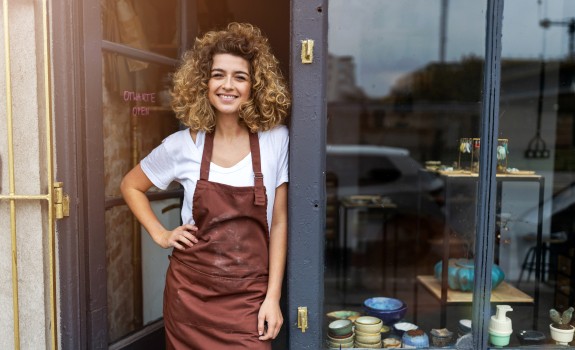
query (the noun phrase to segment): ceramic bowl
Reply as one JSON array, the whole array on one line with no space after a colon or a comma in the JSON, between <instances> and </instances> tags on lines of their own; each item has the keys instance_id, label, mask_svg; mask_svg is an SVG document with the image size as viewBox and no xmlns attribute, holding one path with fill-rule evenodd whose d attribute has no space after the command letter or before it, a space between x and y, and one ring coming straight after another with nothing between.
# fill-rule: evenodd
<instances>
[{"instance_id":1,"label":"ceramic bowl","mask_svg":"<svg viewBox=\"0 0 575 350\"><path fill-rule=\"evenodd\" d=\"M405 332L402 337L403 346L409 348L429 348L429 339L427 335L424 331L419 329L411 330Z\"/></svg>"},{"instance_id":2,"label":"ceramic bowl","mask_svg":"<svg viewBox=\"0 0 575 350\"><path fill-rule=\"evenodd\" d=\"M353 323L349 320L346 319L342 320L338 320L331 322L328 326L328 331L330 335L339 336L343 336L348 335L352 333Z\"/></svg>"},{"instance_id":3,"label":"ceramic bowl","mask_svg":"<svg viewBox=\"0 0 575 350\"><path fill-rule=\"evenodd\" d=\"M386 338L392 334L390 326L384 325L383 324L381 331L380 331L382 339L385 338Z\"/></svg>"},{"instance_id":4,"label":"ceramic bowl","mask_svg":"<svg viewBox=\"0 0 575 350\"><path fill-rule=\"evenodd\" d=\"M383 348L400 348L402 344L401 345L401 340L391 337L383 340L382 343Z\"/></svg>"},{"instance_id":5,"label":"ceramic bowl","mask_svg":"<svg viewBox=\"0 0 575 350\"><path fill-rule=\"evenodd\" d=\"M380 344L381 342L381 333L366 333L356 330L355 333L355 341L357 342L369 344Z\"/></svg>"},{"instance_id":6,"label":"ceramic bowl","mask_svg":"<svg viewBox=\"0 0 575 350\"><path fill-rule=\"evenodd\" d=\"M374 334L375 333L379 334L383 326L382 320L376 317L368 316L361 316L355 320L355 330L361 332L366 333L370 333Z\"/></svg>"},{"instance_id":7,"label":"ceramic bowl","mask_svg":"<svg viewBox=\"0 0 575 350\"><path fill-rule=\"evenodd\" d=\"M353 321L355 319L360 316L360 313L356 311L346 310L340 310L336 311L333 311L326 314L327 317L335 319L348 319Z\"/></svg>"},{"instance_id":8,"label":"ceramic bowl","mask_svg":"<svg viewBox=\"0 0 575 350\"><path fill-rule=\"evenodd\" d=\"M441 328L443 329L432 329L430 333L431 341L432 345L436 347L444 347L450 345L451 345L453 337L453 332L452 332L445 328Z\"/></svg>"},{"instance_id":9,"label":"ceramic bowl","mask_svg":"<svg viewBox=\"0 0 575 350\"><path fill-rule=\"evenodd\" d=\"M521 345L538 345L542 344L546 341L546 337L544 333L540 331L532 330L522 330L517 333L517 336Z\"/></svg>"},{"instance_id":10,"label":"ceramic bowl","mask_svg":"<svg viewBox=\"0 0 575 350\"><path fill-rule=\"evenodd\" d=\"M381 348L381 342L380 342L373 344L364 343L356 341L355 342L355 348L372 348L377 349Z\"/></svg>"},{"instance_id":11,"label":"ceramic bowl","mask_svg":"<svg viewBox=\"0 0 575 350\"><path fill-rule=\"evenodd\" d=\"M353 348L354 346L354 342L353 340L350 342L341 344L330 342L332 341L328 341L328 348L332 349L349 348Z\"/></svg>"},{"instance_id":12,"label":"ceramic bowl","mask_svg":"<svg viewBox=\"0 0 575 350\"><path fill-rule=\"evenodd\" d=\"M353 342L354 339L354 335L352 334L347 337L343 338L339 338L333 337L328 334L328 341L334 344L346 344L350 342Z\"/></svg>"},{"instance_id":13,"label":"ceramic bowl","mask_svg":"<svg viewBox=\"0 0 575 350\"><path fill-rule=\"evenodd\" d=\"M373 297L365 300L363 304L365 310L368 315L376 317L382 320L384 324L390 325L395 323L399 321L404 317L407 312L407 305L402 301L398 299L385 297Z\"/></svg>"},{"instance_id":14,"label":"ceramic bowl","mask_svg":"<svg viewBox=\"0 0 575 350\"><path fill-rule=\"evenodd\" d=\"M412 323L406 322L398 322L393 325L394 333L401 337L406 331L418 329L418 326Z\"/></svg>"},{"instance_id":15,"label":"ceramic bowl","mask_svg":"<svg viewBox=\"0 0 575 350\"><path fill-rule=\"evenodd\" d=\"M347 340L355 333L351 333L339 336L337 335L333 335L328 333L328 334L331 340L332 339L343 340Z\"/></svg>"},{"instance_id":16,"label":"ceramic bowl","mask_svg":"<svg viewBox=\"0 0 575 350\"><path fill-rule=\"evenodd\" d=\"M458 323L458 333L459 337L470 333L471 331L472 321L469 319L460 319Z\"/></svg>"}]
</instances>

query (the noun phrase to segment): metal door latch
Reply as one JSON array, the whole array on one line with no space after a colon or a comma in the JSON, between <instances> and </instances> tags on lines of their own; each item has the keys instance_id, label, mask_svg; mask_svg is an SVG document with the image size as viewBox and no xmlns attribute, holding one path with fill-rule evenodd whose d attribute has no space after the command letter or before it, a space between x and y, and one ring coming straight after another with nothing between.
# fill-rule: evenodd
<instances>
[{"instance_id":1,"label":"metal door latch","mask_svg":"<svg viewBox=\"0 0 575 350\"><path fill-rule=\"evenodd\" d=\"M302 331L302 333L305 333L305 331L308 327L308 316L307 307L298 307L298 326Z\"/></svg>"}]
</instances>

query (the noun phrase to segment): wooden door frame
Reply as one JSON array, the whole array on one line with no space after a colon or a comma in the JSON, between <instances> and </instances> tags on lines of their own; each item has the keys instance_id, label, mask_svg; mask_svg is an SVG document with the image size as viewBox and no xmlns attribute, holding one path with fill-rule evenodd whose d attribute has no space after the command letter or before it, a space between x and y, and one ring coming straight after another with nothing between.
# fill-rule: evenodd
<instances>
[{"instance_id":1,"label":"wooden door frame","mask_svg":"<svg viewBox=\"0 0 575 350\"><path fill-rule=\"evenodd\" d=\"M51 2L52 55L53 71L53 99L55 122L56 167L56 178L64 183L64 191L70 195L70 217L57 222L58 245L59 311L60 344L62 349L104 349L108 347L107 325L105 225L104 214L104 199L101 193L104 183L103 170L86 172L88 162L103 162L102 124L88 122L101 120L102 104L101 98L102 92L100 2L63 0Z\"/></svg>"}]
</instances>

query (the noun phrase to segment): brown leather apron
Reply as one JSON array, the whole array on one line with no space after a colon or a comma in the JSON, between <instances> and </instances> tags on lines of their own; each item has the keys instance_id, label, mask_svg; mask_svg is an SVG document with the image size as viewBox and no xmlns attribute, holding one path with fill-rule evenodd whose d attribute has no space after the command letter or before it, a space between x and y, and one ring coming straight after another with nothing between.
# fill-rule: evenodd
<instances>
[{"instance_id":1,"label":"brown leather apron","mask_svg":"<svg viewBox=\"0 0 575 350\"><path fill-rule=\"evenodd\" d=\"M198 230L196 236L200 242L182 251L174 249L167 274L164 295L164 315L167 349L191 349L208 350L231 349L271 349L271 342L258 340L257 318L260 307L266 295L268 278L268 249L267 198L263 181L258 135L250 132L250 144L253 170L255 175L254 186L236 187L208 181L209 171L213 147L213 133L206 133L200 173L193 199L193 217Z\"/></svg>"}]
</instances>

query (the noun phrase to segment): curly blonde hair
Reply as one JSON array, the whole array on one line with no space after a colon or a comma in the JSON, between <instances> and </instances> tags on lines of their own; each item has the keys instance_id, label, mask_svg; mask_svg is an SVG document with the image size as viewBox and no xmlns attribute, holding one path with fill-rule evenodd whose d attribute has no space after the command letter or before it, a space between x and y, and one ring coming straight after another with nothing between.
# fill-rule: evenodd
<instances>
[{"instance_id":1,"label":"curly blonde hair","mask_svg":"<svg viewBox=\"0 0 575 350\"><path fill-rule=\"evenodd\" d=\"M259 29L253 25L240 23L230 23L225 30L208 32L201 38L197 38L193 48L183 55L182 62L173 76L172 107L178 119L193 131L213 131L215 127L215 111L208 98L208 84L214 54L231 54L246 59L250 66L251 92L249 100L240 106L240 119L252 132L265 131L283 123L288 113L291 102L291 98L277 60L271 52L271 48L266 37L264 37Z\"/></svg>"}]
</instances>

